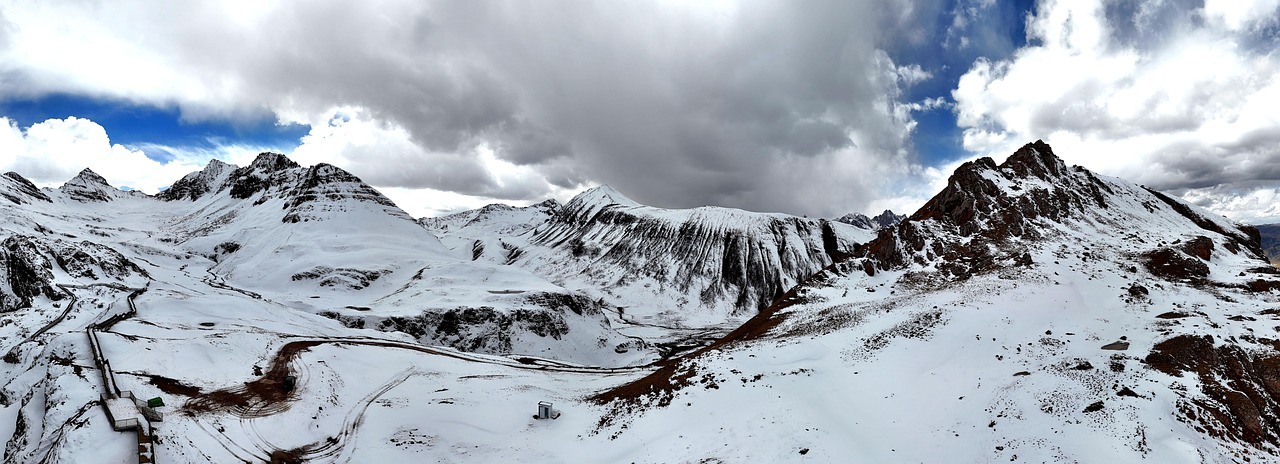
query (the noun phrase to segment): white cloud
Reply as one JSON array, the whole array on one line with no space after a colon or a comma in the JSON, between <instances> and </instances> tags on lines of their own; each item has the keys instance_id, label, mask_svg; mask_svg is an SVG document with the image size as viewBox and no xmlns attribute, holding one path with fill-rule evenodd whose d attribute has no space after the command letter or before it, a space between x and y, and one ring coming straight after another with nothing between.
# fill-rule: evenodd
<instances>
[{"instance_id":1,"label":"white cloud","mask_svg":"<svg viewBox=\"0 0 1280 464\"><path fill-rule=\"evenodd\" d=\"M1235 31L1269 25L1274 25L1276 21L1275 13L1280 6L1280 0L1205 0L1204 11L1206 18L1224 28Z\"/></svg>"},{"instance_id":2,"label":"white cloud","mask_svg":"<svg viewBox=\"0 0 1280 464\"><path fill-rule=\"evenodd\" d=\"M1252 47L1259 39L1250 25L1275 23L1275 2L1255 2L1229 8L1210 1L1203 10L1169 10L1178 19L1159 34L1131 41L1133 24L1143 22L1108 16L1107 5L1097 0L1043 0L1027 25L1032 42L1004 61L977 60L952 93L965 148L975 155L1002 158L1024 143L1044 138L1069 162L1158 188L1172 190L1201 189L1280 177L1280 114L1280 58L1268 47ZM1256 203L1224 201L1206 202L1244 218L1243 205ZM1167 3L1151 0L1135 9L1147 15L1155 8L1174 8ZM1196 15L1207 15L1211 20L1194 27Z\"/></svg>"},{"instance_id":3,"label":"white cloud","mask_svg":"<svg viewBox=\"0 0 1280 464\"><path fill-rule=\"evenodd\" d=\"M11 119L0 117L0 171L16 171L40 186L57 187L87 167L100 174L116 187L126 186L149 193L154 193L187 173L202 168L202 163L192 159L181 159L162 164L146 157L142 151L130 149L118 144L111 144L104 128L93 121L72 117L64 119L52 119L35 124L23 131Z\"/></svg>"},{"instance_id":4,"label":"white cloud","mask_svg":"<svg viewBox=\"0 0 1280 464\"><path fill-rule=\"evenodd\" d=\"M105 129L93 121L81 118L52 119L32 125L24 131L9 119L0 117L0 172L15 171L42 187L58 187L87 167L101 175L116 187L128 187L153 194L190 172L200 170L212 159L219 159L245 167L262 151L282 151L275 147L230 145L205 148L150 145L131 147L111 143ZM410 142L405 131L392 127L383 127L361 118L362 111L346 107L345 112L356 116L341 120L336 117L334 125L318 124L290 156L303 165L330 163L346 168L362 178L386 178L400 172L411 172L423 165L430 165L431 156ZM385 182L379 189L414 217L442 215L508 200L491 196L462 194L440 189L387 187L395 182ZM517 166L494 157L491 150L481 147L479 156L487 172L497 177L499 185L526 182L541 182L541 178L530 173L529 168ZM398 150L404 152L406 164L385 164L371 161L363 153L395 154ZM165 151L174 157L163 164L147 157L142 150ZM552 197L565 201L577 191L547 186Z\"/></svg>"},{"instance_id":5,"label":"white cloud","mask_svg":"<svg viewBox=\"0 0 1280 464\"><path fill-rule=\"evenodd\" d=\"M669 2L654 4L619 2L572 2L553 8L521 1L461 2L303 0L211 2L191 0L126 0L111 2L36 2L0 0L0 14L8 40L0 40L0 99L64 93L179 109L184 119L247 119L273 115L282 121L317 123L295 156L334 162L380 187L422 188L517 201L534 201L594 183L607 182L643 201L670 206L720 205L816 214L862 207L886 182L878 173L905 171L910 162L911 106L900 101L900 88L930 77L920 66L897 66L877 45L924 38L916 18L924 11L941 11L936 2L855 0L807 6L788 2ZM842 192L821 202L800 196L800 190L761 181L776 176L779 168L823 193ZM359 117L333 127L326 125L335 108L353 109ZM833 165L848 178L827 178Z\"/></svg>"},{"instance_id":6,"label":"white cloud","mask_svg":"<svg viewBox=\"0 0 1280 464\"><path fill-rule=\"evenodd\" d=\"M1234 220L1255 225L1275 223L1280 222L1280 187L1260 187L1242 191L1223 191L1214 188L1189 190L1182 194L1183 198L1224 215Z\"/></svg>"}]
</instances>

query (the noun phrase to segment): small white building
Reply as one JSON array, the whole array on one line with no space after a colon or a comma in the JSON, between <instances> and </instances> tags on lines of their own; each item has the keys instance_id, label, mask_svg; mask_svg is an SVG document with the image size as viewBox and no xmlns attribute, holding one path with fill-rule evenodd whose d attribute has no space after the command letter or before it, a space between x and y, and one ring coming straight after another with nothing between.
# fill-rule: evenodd
<instances>
[{"instance_id":1,"label":"small white building","mask_svg":"<svg viewBox=\"0 0 1280 464\"><path fill-rule=\"evenodd\" d=\"M560 411L554 410L552 402L542 401L538 402L538 413L533 417L540 420L544 419L557 419L560 415Z\"/></svg>"}]
</instances>

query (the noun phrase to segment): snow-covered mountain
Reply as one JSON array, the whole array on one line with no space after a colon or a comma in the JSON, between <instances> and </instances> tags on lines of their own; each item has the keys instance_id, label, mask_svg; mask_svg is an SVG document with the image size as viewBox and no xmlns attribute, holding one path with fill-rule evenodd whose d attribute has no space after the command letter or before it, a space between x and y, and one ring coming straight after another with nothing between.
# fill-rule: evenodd
<instances>
[{"instance_id":1,"label":"snow-covered mountain","mask_svg":"<svg viewBox=\"0 0 1280 464\"><path fill-rule=\"evenodd\" d=\"M872 237L874 232L837 222L723 208L665 209L641 205L606 185L583 192L562 206L550 201L524 208L494 205L445 217L419 220L454 250L475 259L521 267L569 288L580 289L622 308L620 318L670 326L703 327L745 320L803 278L832 263Z\"/></svg>"},{"instance_id":2,"label":"snow-covered mountain","mask_svg":"<svg viewBox=\"0 0 1280 464\"><path fill-rule=\"evenodd\" d=\"M75 177L62 185L57 191L71 199L82 202L107 202L117 199L140 195L139 193L131 193L123 191L112 186L102 177L90 169L86 168Z\"/></svg>"},{"instance_id":3,"label":"snow-covered mountain","mask_svg":"<svg viewBox=\"0 0 1280 464\"><path fill-rule=\"evenodd\" d=\"M886 210L873 218L860 213L849 213L835 220L836 221L854 226L860 228L870 230L877 230L895 226L904 220L908 216L895 214L890 210Z\"/></svg>"},{"instance_id":4,"label":"snow-covered mountain","mask_svg":"<svg viewBox=\"0 0 1280 464\"><path fill-rule=\"evenodd\" d=\"M1273 368L1280 360L1274 329L1280 279L1261 257L1257 232L1158 192L1062 163L1045 143L1028 144L1001 164L985 158L960 166L944 190L897 227L883 231L853 257L814 275L724 340L638 380L594 397L610 408L599 430L627 444L661 443L654 452L732 460L759 458L751 444L770 440L769 459L857 462L1227 462L1275 460L1280 447L1280 391ZM704 418L696 424L670 431L659 426L678 416ZM691 454L680 452L714 436L726 446Z\"/></svg>"},{"instance_id":5,"label":"snow-covered mountain","mask_svg":"<svg viewBox=\"0 0 1280 464\"><path fill-rule=\"evenodd\" d=\"M222 285L248 289L266 299L337 319L347 325L405 332L421 341L489 353L534 353L583 362L619 361L622 356L610 350L597 350L597 345L632 345L634 341L612 331L597 302L519 269L457 257L386 197L345 170L324 163L304 168L281 154L264 153L244 168L213 161L203 170L185 177L158 198L187 206L161 228L162 238L186 252L213 260L206 277ZM644 351L626 355L634 359L643 359Z\"/></svg>"},{"instance_id":6,"label":"snow-covered mountain","mask_svg":"<svg viewBox=\"0 0 1280 464\"><path fill-rule=\"evenodd\" d=\"M1280 336L1280 275L1263 260L1259 233L1166 195L1065 164L1038 141L999 163L983 158L958 168L946 189L901 223L874 231L844 223L709 207L675 211L641 205L604 186L561 205L551 201L526 207L496 206L416 222L377 191L334 165L300 166L282 155L264 154L244 168L215 161L154 197L120 191L89 170L59 189L39 189L15 173L0 175L0 351L0 426L5 462L423 462L1272 462L1280 455ZM553 402L557 420L531 419L539 401Z\"/></svg>"}]
</instances>

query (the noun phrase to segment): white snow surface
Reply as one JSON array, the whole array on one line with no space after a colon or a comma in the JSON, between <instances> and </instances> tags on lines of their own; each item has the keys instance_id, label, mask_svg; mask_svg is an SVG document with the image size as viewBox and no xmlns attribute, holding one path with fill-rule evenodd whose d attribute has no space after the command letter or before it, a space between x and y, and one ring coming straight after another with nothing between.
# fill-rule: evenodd
<instances>
[{"instance_id":1,"label":"white snow surface","mask_svg":"<svg viewBox=\"0 0 1280 464\"><path fill-rule=\"evenodd\" d=\"M729 328L726 306L692 317L673 317L670 289L651 290L658 280L565 259L564 250L543 244L565 232L549 223L565 208L589 218L616 209L663 224L696 224L775 236L759 218L774 218L794 226L775 235L822 251L821 236L795 234L796 218L712 208L676 211L641 206L610 190L577 209L548 204L526 208L493 208L418 224L350 182L322 183L311 201L298 204L305 167L264 177L282 182L243 199L228 196L229 170L203 178L215 186L195 199L164 201L135 194L109 193L109 202L87 202L53 189L43 201L13 182L0 182L0 227L7 234L108 246L140 266L148 275L78 277L52 263L56 283L106 286L68 287L78 302L40 295L27 307L0 316L0 347L14 362L1 363L0 437L6 437L5 462L134 462L134 434L112 431L98 402L103 390L84 329L128 311L129 288L147 287L136 299L137 312L98 334L119 386L140 398L163 397L164 422L155 423L157 462L265 462L273 452L290 451L316 462L1208 462L1272 462L1278 450L1215 439L1177 419L1177 402L1201 397L1197 377L1161 374L1141 361L1156 343L1178 334L1202 334L1260 352L1276 321L1259 311L1280 307L1280 295L1230 287L1252 279L1257 259L1224 249L1228 238L1203 229L1130 182L1107 178L1112 207L1062 222L1041 221L1046 238L1024 243L1032 261L959 280L938 277L936 260L867 275L856 258L807 278L781 279L788 288L800 281L793 304L779 310L780 323L758 337L730 342L677 362L676 372L693 373L688 385L671 393L600 405L590 397L651 375L659 366L636 367L655 358L654 351L628 337L675 338L681 327L619 323L630 318ZM472 353L428 344L408 333L372 330L381 320L483 306L508 315L543 308L526 297L544 294L624 306L623 312L558 311L569 331L556 338L524 330L515 316L509 352ZM285 401L239 409L196 410L190 401L261 380L278 350L292 342L312 342L287 363L298 384ZM1142 266L1142 252L1200 236L1214 240L1207 280L1226 286L1176 282L1153 275ZM588 221L570 235L588 246L610 244L619 229ZM562 414L557 420L534 420L537 401L551 401ZM869 242L871 234L846 229L840 232L849 242ZM937 242L965 241L933 223ZM1171 322L1154 316L1174 309L1194 316ZM1123 339L1131 344L1125 351L1102 350L1100 346ZM1205 213L1206 219L1231 232L1235 225ZM602 287L622 277L648 283ZM1144 298L1128 293L1134 283L1150 290ZM1116 396L1125 386L1141 396ZM1099 400L1102 410L1083 412Z\"/></svg>"}]
</instances>

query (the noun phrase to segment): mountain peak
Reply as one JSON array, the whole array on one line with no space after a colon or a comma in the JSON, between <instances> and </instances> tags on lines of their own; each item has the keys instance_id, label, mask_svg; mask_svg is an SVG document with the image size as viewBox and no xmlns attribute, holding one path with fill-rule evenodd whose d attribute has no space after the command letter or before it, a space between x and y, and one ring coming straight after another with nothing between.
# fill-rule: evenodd
<instances>
[{"instance_id":1,"label":"mountain peak","mask_svg":"<svg viewBox=\"0 0 1280 464\"><path fill-rule=\"evenodd\" d=\"M633 200L606 184L589 189L575 196L570 202L570 204L576 203L585 204L598 204L602 206L614 204L625 206L641 206L641 204Z\"/></svg>"},{"instance_id":2,"label":"mountain peak","mask_svg":"<svg viewBox=\"0 0 1280 464\"><path fill-rule=\"evenodd\" d=\"M200 171L190 173L174 183L167 189L157 194L157 198L167 201L182 199L195 200L210 192L218 190L227 180L231 172L237 169L236 166L217 159L211 159L207 165Z\"/></svg>"},{"instance_id":3,"label":"mountain peak","mask_svg":"<svg viewBox=\"0 0 1280 464\"><path fill-rule=\"evenodd\" d=\"M1036 141L1025 145L1008 158L1001 167L1010 169L1024 177L1034 176L1043 179L1051 179L1063 175L1066 171L1066 164L1054 154L1051 147L1040 139Z\"/></svg>"},{"instance_id":4,"label":"mountain peak","mask_svg":"<svg viewBox=\"0 0 1280 464\"><path fill-rule=\"evenodd\" d=\"M854 226L866 230L876 230L895 226L907 217L904 215L899 215L894 213L888 209L876 216L872 217L859 213L849 213L835 220L836 221Z\"/></svg>"},{"instance_id":5,"label":"mountain peak","mask_svg":"<svg viewBox=\"0 0 1280 464\"><path fill-rule=\"evenodd\" d=\"M112 186L101 176L89 168L85 168L75 177L65 183L60 189L65 192L73 199L80 201L109 201L122 192Z\"/></svg>"},{"instance_id":6,"label":"mountain peak","mask_svg":"<svg viewBox=\"0 0 1280 464\"><path fill-rule=\"evenodd\" d=\"M863 268L869 272L872 264L882 270L932 262L958 278L1011 263L1030 263L1026 251L1033 243L1063 234L1063 230L1086 231L1093 236L1125 237L1130 229L1118 226L1139 223L1161 224L1170 241L1207 232L1216 232L1228 248L1253 250L1248 234L1225 220L1169 197L1119 179L1102 178L1081 167L1068 168L1042 140L1021 147L998 167L991 158L982 158L962 164L951 176L947 186L905 221L892 229L886 230L862 249L862 255L872 260Z\"/></svg>"},{"instance_id":7,"label":"mountain peak","mask_svg":"<svg viewBox=\"0 0 1280 464\"><path fill-rule=\"evenodd\" d=\"M69 184L102 186L114 188L101 176L89 168L86 167L81 171L72 179L67 182L64 186Z\"/></svg>"},{"instance_id":8,"label":"mountain peak","mask_svg":"<svg viewBox=\"0 0 1280 464\"><path fill-rule=\"evenodd\" d=\"M255 171L273 172L279 170L302 167L300 165L283 154L271 152L261 152L249 166L250 170Z\"/></svg>"}]
</instances>

